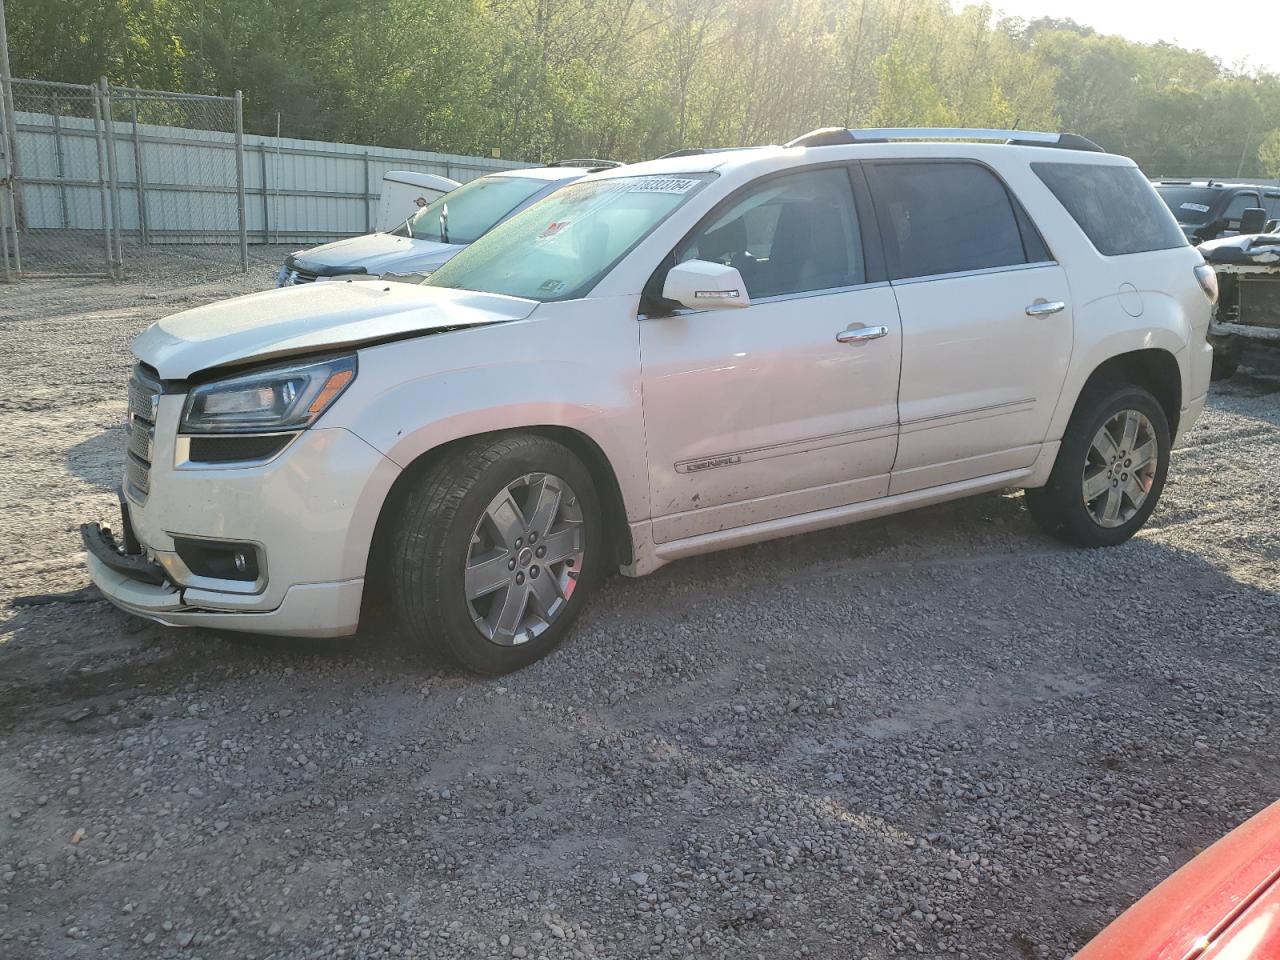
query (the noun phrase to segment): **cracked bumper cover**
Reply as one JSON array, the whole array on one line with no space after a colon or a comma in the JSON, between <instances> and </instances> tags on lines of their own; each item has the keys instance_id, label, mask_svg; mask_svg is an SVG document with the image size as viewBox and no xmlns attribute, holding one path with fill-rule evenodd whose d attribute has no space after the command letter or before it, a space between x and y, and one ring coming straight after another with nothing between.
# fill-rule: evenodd
<instances>
[{"instance_id":1,"label":"cracked bumper cover","mask_svg":"<svg viewBox=\"0 0 1280 960\"><path fill-rule=\"evenodd\" d=\"M123 553L111 531L97 523L81 525L81 534L87 553L87 564L91 579L109 601L125 611L170 626L194 626L281 635L317 637L346 635L355 631L364 582L360 580L296 585L289 588L277 609L263 611L202 608L197 595L188 602L188 594L208 593L179 587L168 580L162 567L141 554ZM226 603L225 596L218 596L214 602Z\"/></svg>"},{"instance_id":2,"label":"cracked bumper cover","mask_svg":"<svg viewBox=\"0 0 1280 960\"><path fill-rule=\"evenodd\" d=\"M177 470L168 441L158 440L150 494L144 502L124 501L121 529L114 535L97 523L81 527L90 577L107 599L122 610L165 624L298 637L344 636L354 633L358 625L370 539L383 500L399 469L347 430L309 430L277 459L255 466L234 465L225 469ZM234 585L191 575L175 552L174 535L254 542L266 557L263 581L256 585Z\"/></svg>"},{"instance_id":3,"label":"cracked bumper cover","mask_svg":"<svg viewBox=\"0 0 1280 960\"><path fill-rule=\"evenodd\" d=\"M155 584L136 579L108 565L93 553L88 553L87 564L91 579L109 601L124 611L169 626L189 626L285 636L312 637L344 636L355 632L363 589L363 580L296 585L289 588L280 606L270 611L233 611L199 607L185 602L184 595L199 592L179 589L171 583Z\"/></svg>"}]
</instances>

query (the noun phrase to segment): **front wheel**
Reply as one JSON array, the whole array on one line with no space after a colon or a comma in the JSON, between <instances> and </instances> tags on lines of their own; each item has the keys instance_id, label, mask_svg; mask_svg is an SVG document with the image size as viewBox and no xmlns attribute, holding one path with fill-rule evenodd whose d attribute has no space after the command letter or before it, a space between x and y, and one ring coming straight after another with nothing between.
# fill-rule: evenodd
<instances>
[{"instance_id":1,"label":"front wheel","mask_svg":"<svg viewBox=\"0 0 1280 960\"><path fill-rule=\"evenodd\" d=\"M1143 526L1156 506L1167 476L1171 442L1168 420L1162 407L1148 391L1137 386L1112 384L1093 387L1081 397L1066 431L1047 486L1026 491L1026 503L1034 519L1049 533L1080 546L1112 546L1126 541Z\"/></svg>"},{"instance_id":2,"label":"front wheel","mask_svg":"<svg viewBox=\"0 0 1280 960\"><path fill-rule=\"evenodd\" d=\"M514 434L482 438L454 450L428 469L408 495L394 540L391 577L392 596L401 625L413 638L442 647L462 664L479 673L494 675L509 672L544 656L557 645L580 610L603 561L601 513L592 476L572 452L559 443L538 435Z\"/></svg>"}]
</instances>

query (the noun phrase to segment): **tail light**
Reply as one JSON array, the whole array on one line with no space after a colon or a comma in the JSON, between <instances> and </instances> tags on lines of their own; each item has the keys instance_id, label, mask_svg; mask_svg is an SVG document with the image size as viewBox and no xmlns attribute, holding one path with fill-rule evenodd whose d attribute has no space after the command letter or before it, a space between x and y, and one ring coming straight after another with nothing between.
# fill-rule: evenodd
<instances>
[{"instance_id":1,"label":"tail light","mask_svg":"<svg viewBox=\"0 0 1280 960\"><path fill-rule=\"evenodd\" d=\"M1194 269L1195 277L1211 304L1217 302L1219 294L1218 280L1214 269L1206 264L1199 264Z\"/></svg>"}]
</instances>

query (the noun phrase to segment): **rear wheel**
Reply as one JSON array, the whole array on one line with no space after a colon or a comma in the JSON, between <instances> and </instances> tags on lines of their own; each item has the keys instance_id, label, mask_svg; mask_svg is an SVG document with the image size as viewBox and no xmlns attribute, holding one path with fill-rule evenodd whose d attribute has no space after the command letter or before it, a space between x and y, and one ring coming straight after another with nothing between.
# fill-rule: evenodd
<instances>
[{"instance_id":1,"label":"rear wheel","mask_svg":"<svg viewBox=\"0 0 1280 960\"><path fill-rule=\"evenodd\" d=\"M1111 384L1094 387L1082 396L1069 423L1048 483L1043 488L1026 491L1026 503L1035 520L1049 533L1081 546L1109 546L1124 542L1141 528L1156 506L1167 474L1171 441L1167 418L1161 406L1149 392L1137 386Z\"/></svg>"},{"instance_id":2,"label":"rear wheel","mask_svg":"<svg viewBox=\"0 0 1280 960\"><path fill-rule=\"evenodd\" d=\"M591 474L567 448L542 436L518 434L485 438L455 450L428 469L408 496L393 544L392 594L400 623L412 637L440 646L467 667L484 674L505 674L545 655L558 644L580 610L603 561L601 514Z\"/></svg>"}]
</instances>

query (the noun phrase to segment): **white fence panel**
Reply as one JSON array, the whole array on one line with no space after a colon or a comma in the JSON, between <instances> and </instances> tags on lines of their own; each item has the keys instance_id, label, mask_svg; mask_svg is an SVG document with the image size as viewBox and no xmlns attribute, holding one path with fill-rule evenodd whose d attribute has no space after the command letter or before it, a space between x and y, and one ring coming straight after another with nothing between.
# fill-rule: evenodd
<instances>
[{"instance_id":1,"label":"white fence panel","mask_svg":"<svg viewBox=\"0 0 1280 960\"><path fill-rule=\"evenodd\" d=\"M245 135L245 181L247 229L250 243L313 243L369 232L375 220L383 173L397 168L439 174L464 182L498 170L515 169L529 165L497 159L277 137ZM137 158L141 155L141 189L144 193L151 243L167 243L199 236L204 243L217 236L234 243L238 230L234 133L140 123L135 126L117 118L110 128L115 139L121 232L140 233ZM92 120L51 115L18 111L15 116L20 157L52 156L59 148L64 163L59 177L52 170L27 186L34 201L27 206L27 229L102 229L102 214L97 191L97 146Z\"/></svg>"},{"instance_id":2,"label":"white fence panel","mask_svg":"<svg viewBox=\"0 0 1280 960\"><path fill-rule=\"evenodd\" d=\"M496 159L367 146L245 135L245 158L248 231L251 242L317 242L370 232L375 221L383 174L391 170L401 169L440 174L462 182L499 170L516 169L529 165Z\"/></svg>"}]
</instances>

